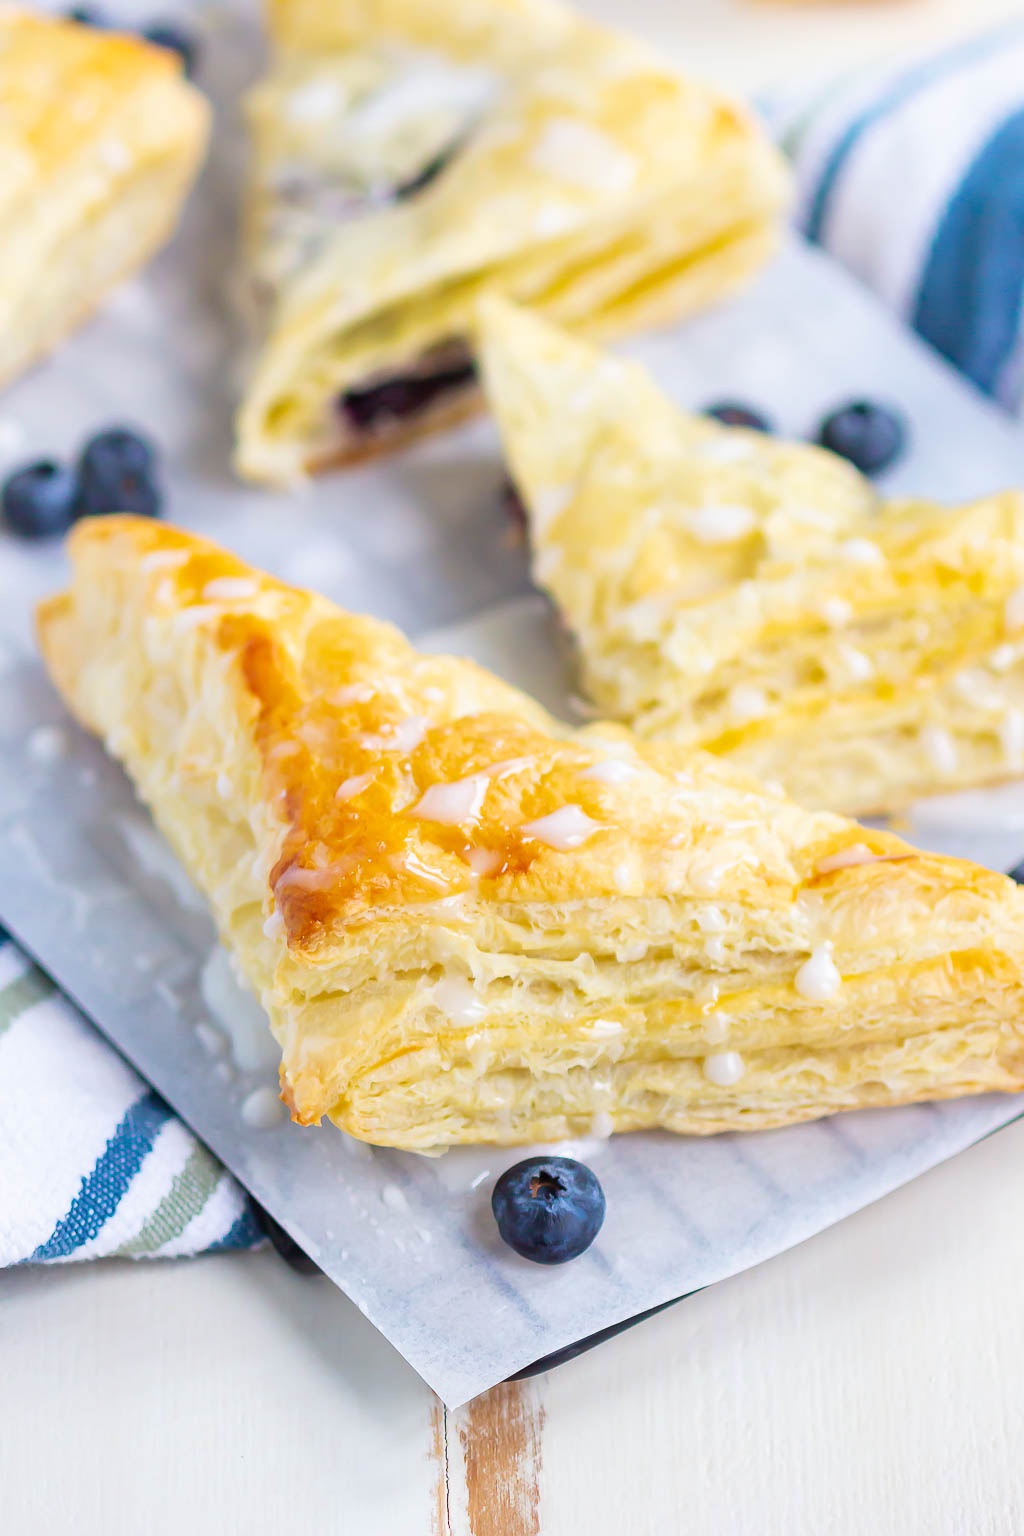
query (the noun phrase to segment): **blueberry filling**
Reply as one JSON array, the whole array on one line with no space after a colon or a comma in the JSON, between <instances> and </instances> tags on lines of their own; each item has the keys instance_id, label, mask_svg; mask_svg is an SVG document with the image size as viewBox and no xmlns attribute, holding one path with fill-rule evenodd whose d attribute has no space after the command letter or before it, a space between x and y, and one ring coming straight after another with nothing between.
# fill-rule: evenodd
<instances>
[{"instance_id":1,"label":"blueberry filling","mask_svg":"<svg viewBox=\"0 0 1024 1536\"><path fill-rule=\"evenodd\" d=\"M373 385L344 392L339 398L339 408L351 426L360 431L367 431L391 421L398 421L419 413L441 396L464 389L475 381L477 375L476 364L471 360L433 370L394 376Z\"/></svg>"},{"instance_id":2,"label":"blueberry filling","mask_svg":"<svg viewBox=\"0 0 1024 1536\"><path fill-rule=\"evenodd\" d=\"M703 414L725 425L745 428L767 433L771 431L770 423L764 415L748 406L734 401L724 401L705 407Z\"/></svg>"},{"instance_id":3,"label":"blueberry filling","mask_svg":"<svg viewBox=\"0 0 1024 1536\"><path fill-rule=\"evenodd\" d=\"M397 200L403 200L413 196L435 181L451 162L462 145L462 141L457 141L438 152L414 175L394 188L392 196Z\"/></svg>"}]
</instances>

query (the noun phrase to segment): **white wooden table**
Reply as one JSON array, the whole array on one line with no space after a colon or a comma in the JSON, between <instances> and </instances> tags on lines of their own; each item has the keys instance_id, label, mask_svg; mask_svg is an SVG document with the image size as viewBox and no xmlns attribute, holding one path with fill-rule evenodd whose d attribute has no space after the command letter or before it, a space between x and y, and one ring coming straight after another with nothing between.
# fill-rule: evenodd
<instances>
[{"instance_id":1,"label":"white wooden table","mask_svg":"<svg viewBox=\"0 0 1024 1536\"><path fill-rule=\"evenodd\" d=\"M1009 1536L1024 1529L1024 1385L1018 1363L1024 1356L1024 1123L1020 1123L799 1249L699 1296L528 1386L505 1387L449 1415L395 1353L329 1283L292 1274L272 1252L165 1264L101 1264L0 1274L0 1529L4 1536L222 1536L313 1528L355 1536L814 1536ZM800 73L815 77L896 46L926 46L1023 7L1017 0L868 0L861 4L780 7L760 0L588 0L595 15L629 19L685 64L747 89Z\"/></svg>"}]
</instances>

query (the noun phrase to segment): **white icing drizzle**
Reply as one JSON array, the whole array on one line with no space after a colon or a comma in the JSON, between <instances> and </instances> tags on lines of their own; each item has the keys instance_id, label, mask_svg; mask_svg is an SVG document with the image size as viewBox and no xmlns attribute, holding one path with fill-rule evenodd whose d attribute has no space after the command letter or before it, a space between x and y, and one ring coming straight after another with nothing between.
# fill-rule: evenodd
<instances>
[{"instance_id":1,"label":"white icing drizzle","mask_svg":"<svg viewBox=\"0 0 1024 1536\"><path fill-rule=\"evenodd\" d=\"M332 117L344 109L344 96L338 81L328 77L315 77L289 93L283 104L284 116L292 123L312 123Z\"/></svg>"},{"instance_id":2,"label":"white icing drizzle","mask_svg":"<svg viewBox=\"0 0 1024 1536\"><path fill-rule=\"evenodd\" d=\"M999 723L998 731L1003 753L1008 762L1012 764L1019 764L1024 757L1024 713L1017 706L1008 706Z\"/></svg>"},{"instance_id":3,"label":"white icing drizzle","mask_svg":"<svg viewBox=\"0 0 1024 1536\"><path fill-rule=\"evenodd\" d=\"M420 745L431 725L430 720L424 717L412 716L397 723L393 729L393 738L399 749L406 752L410 752Z\"/></svg>"},{"instance_id":4,"label":"white icing drizzle","mask_svg":"<svg viewBox=\"0 0 1024 1536\"><path fill-rule=\"evenodd\" d=\"M726 956L724 939L718 935L713 935L707 939L705 946L705 958L708 964L715 965L720 965L725 962Z\"/></svg>"},{"instance_id":5,"label":"white icing drizzle","mask_svg":"<svg viewBox=\"0 0 1024 1536\"><path fill-rule=\"evenodd\" d=\"M842 869L861 865L878 861L883 856L874 853L862 843L855 843L820 860L816 866L816 873L825 874Z\"/></svg>"},{"instance_id":6,"label":"white icing drizzle","mask_svg":"<svg viewBox=\"0 0 1024 1536\"><path fill-rule=\"evenodd\" d=\"M534 759L526 756L516 758L502 759L480 770L481 773L491 778L502 778L514 774L529 766Z\"/></svg>"},{"instance_id":7,"label":"white icing drizzle","mask_svg":"<svg viewBox=\"0 0 1024 1536\"><path fill-rule=\"evenodd\" d=\"M702 1006L706 1016L703 1025L702 1031L705 1041L709 1044L721 1044L728 1038L729 1030L734 1021L730 1015L723 1013L708 1013L708 1009L713 1008L718 996L718 985L714 983L712 990L715 996Z\"/></svg>"},{"instance_id":8,"label":"white icing drizzle","mask_svg":"<svg viewBox=\"0 0 1024 1536\"><path fill-rule=\"evenodd\" d=\"M409 1212L409 1204L405 1195L399 1186L393 1183L385 1183L380 1192L381 1202L389 1209L397 1213L404 1214Z\"/></svg>"},{"instance_id":9,"label":"white icing drizzle","mask_svg":"<svg viewBox=\"0 0 1024 1536\"><path fill-rule=\"evenodd\" d=\"M430 1001L452 1024L469 1026L481 1021L487 1014L486 1004L473 984L462 976L443 976L430 991Z\"/></svg>"},{"instance_id":10,"label":"white icing drizzle","mask_svg":"<svg viewBox=\"0 0 1024 1536\"><path fill-rule=\"evenodd\" d=\"M220 577L208 581L203 588L201 594L204 600L211 602L243 600L255 596L259 589L257 583L251 579L239 577Z\"/></svg>"},{"instance_id":11,"label":"white icing drizzle","mask_svg":"<svg viewBox=\"0 0 1024 1536\"><path fill-rule=\"evenodd\" d=\"M410 813L415 817L438 824L455 826L471 824L478 820L488 787L487 777L475 774L461 780L430 785Z\"/></svg>"},{"instance_id":12,"label":"white icing drizzle","mask_svg":"<svg viewBox=\"0 0 1024 1536\"><path fill-rule=\"evenodd\" d=\"M875 670L874 664L869 656L862 651L850 645L843 644L838 647L838 655L842 666L846 672L849 679L854 682L864 682L873 677Z\"/></svg>"},{"instance_id":13,"label":"white icing drizzle","mask_svg":"<svg viewBox=\"0 0 1024 1536\"><path fill-rule=\"evenodd\" d=\"M310 890L321 890L335 888L343 878L351 872L355 861L350 856L335 863L316 868L309 868L293 865L284 871L279 877L276 883L276 889L291 888Z\"/></svg>"},{"instance_id":14,"label":"white icing drizzle","mask_svg":"<svg viewBox=\"0 0 1024 1536\"><path fill-rule=\"evenodd\" d=\"M729 691L726 697L726 706L728 714L733 720L741 723L763 717L769 711L769 700L764 690L755 685L741 682L734 685Z\"/></svg>"},{"instance_id":15,"label":"white icing drizzle","mask_svg":"<svg viewBox=\"0 0 1024 1536\"><path fill-rule=\"evenodd\" d=\"M636 173L636 162L606 135L588 123L568 116L548 119L530 153L530 161L535 168L562 181L599 193L622 193L633 184Z\"/></svg>"},{"instance_id":16,"label":"white icing drizzle","mask_svg":"<svg viewBox=\"0 0 1024 1536\"><path fill-rule=\"evenodd\" d=\"M329 696L329 702L340 707L345 707L353 703L367 702L375 696L376 690L370 684L357 682L340 687Z\"/></svg>"},{"instance_id":17,"label":"white icing drizzle","mask_svg":"<svg viewBox=\"0 0 1024 1536\"><path fill-rule=\"evenodd\" d=\"M705 1077L713 1084L720 1087L729 1087L735 1085L745 1075L745 1065L741 1056L735 1050L711 1054L703 1059L702 1068Z\"/></svg>"},{"instance_id":18,"label":"white icing drizzle","mask_svg":"<svg viewBox=\"0 0 1024 1536\"><path fill-rule=\"evenodd\" d=\"M490 72L478 67L457 66L440 57L425 54L385 83L346 115L344 130L346 136L355 139L372 139L389 136L407 128L415 118L442 111L470 115L482 111L495 91L495 78Z\"/></svg>"},{"instance_id":19,"label":"white icing drizzle","mask_svg":"<svg viewBox=\"0 0 1024 1536\"><path fill-rule=\"evenodd\" d=\"M606 1110L599 1110L594 1112L591 1120L590 1133L595 1139L606 1140L614 1133L614 1122L610 1113Z\"/></svg>"},{"instance_id":20,"label":"white icing drizzle","mask_svg":"<svg viewBox=\"0 0 1024 1536\"><path fill-rule=\"evenodd\" d=\"M713 896L718 890L724 878L745 862L745 849L728 843L718 849L697 853L691 860L687 869L687 882L694 894L701 896Z\"/></svg>"},{"instance_id":21,"label":"white icing drizzle","mask_svg":"<svg viewBox=\"0 0 1024 1536\"><path fill-rule=\"evenodd\" d=\"M1017 659L1017 648L1010 643L1003 643L992 651L988 659L988 666L998 673L1003 673L1009 670L1015 663Z\"/></svg>"},{"instance_id":22,"label":"white icing drizzle","mask_svg":"<svg viewBox=\"0 0 1024 1536\"><path fill-rule=\"evenodd\" d=\"M694 536L703 543L714 544L733 542L748 535L754 528L756 521L755 514L750 508L738 505L721 504L701 507L693 510L687 517L687 523Z\"/></svg>"},{"instance_id":23,"label":"white icing drizzle","mask_svg":"<svg viewBox=\"0 0 1024 1536\"><path fill-rule=\"evenodd\" d=\"M241 1106L241 1115L244 1122L253 1129L262 1130L269 1130L280 1124L285 1117L286 1111L277 1092L270 1086L260 1086L248 1093Z\"/></svg>"},{"instance_id":24,"label":"white icing drizzle","mask_svg":"<svg viewBox=\"0 0 1024 1536\"><path fill-rule=\"evenodd\" d=\"M1004 606L1004 623L1007 631L1014 632L1024 628L1024 586L1016 588L1006 599Z\"/></svg>"},{"instance_id":25,"label":"white icing drizzle","mask_svg":"<svg viewBox=\"0 0 1024 1536\"><path fill-rule=\"evenodd\" d=\"M363 746L375 750L412 752L419 746L432 723L426 717L410 716L390 727L385 728L379 735L363 734L357 738Z\"/></svg>"},{"instance_id":26,"label":"white icing drizzle","mask_svg":"<svg viewBox=\"0 0 1024 1536\"><path fill-rule=\"evenodd\" d=\"M597 1039L610 1039L620 1037L624 1032L624 1026L616 1021L599 1018L590 1022L587 1028L588 1034Z\"/></svg>"},{"instance_id":27,"label":"white icing drizzle","mask_svg":"<svg viewBox=\"0 0 1024 1536\"><path fill-rule=\"evenodd\" d=\"M282 916L279 912L275 911L267 917L262 926L263 933L269 939L276 939L284 933L284 921Z\"/></svg>"},{"instance_id":28,"label":"white icing drizzle","mask_svg":"<svg viewBox=\"0 0 1024 1536\"><path fill-rule=\"evenodd\" d=\"M958 752L955 740L946 728L935 724L928 724L920 732L920 743L932 767L940 774L949 775L956 771L958 764Z\"/></svg>"},{"instance_id":29,"label":"white icing drizzle","mask_svg":"<svg viewBox=\"0 0 1024 1536\"><path fill-rule=\"evenodd\" d=\"M581 778L612 785L625 783L639 776L642 770L634 764L617 757L603 760L592 764L580 773Z\"/></svg>"},{"instance_id":30,"label":"white icing drizzle","mask_svg":"<svg viewBox=\"0 0 1024 1536\"><path fill-rule=\"evenodd\" d=\"M851 604L840 596L834 595L825 598L821 603L819 610L823 619L829 627L837 629L845 627L853 616L853 609Z\"/></svg>"},{"instance_id":31,"label":"white icing drizzle","mask_svg":"<svg viewBox=\"0 0 1024 1536\"><path fill-rule=\"evenodd\" d=\"M794 977L794 987L801 996L810 1001L821 1002L831 999L839 989L842 978L832 959L832 942L826 942L813 950L809 958L797 971Z\"/></svg>"},{"instance_id":32,"label":"white icing drizzle","mask_svg":"<svg viewBox=\"0 0 1024 1536\"><path fill-rule=\"evenodd\" d=\"M107 169L116 174L126 171L133 164L133 155L122 140L114 138L110 138L102 141L98 147L98 151L101 161Z\"/></svg>"},{"instance_id":33,"label":"white icing drizzle","mask_svg":"<svg viewBox=\"0 0 1024 1536\"><path fill-rule=\"evenodd\" d=\"M212 618L220 618L220 609L214 604L196 604L177 611L172 618L172 623L176 632L184 632L190 629L198 627Z\"/></svg>"},{"instance_id":34,"label":"white icing drizzle","mask_svg":"<svg viewBox=\"0 0 1024 1536\"><path fill-rule=\"evenodd\" d=\"M502 863L501 855L495 850L484 848L470 848L465 855L465 861L473 873L478 877L486 878L497 873Z\"/></svg>"},{"instance_id":35,"label":"white icing drizzle","mask_svg":"<svg viewBox=\"0 0 1024 1536\"><path fill-rule=\"evenodd\" d=\"M727 920L720 908L712 904L708 904L697 911L696 920L698 927L702 933L722 933L727 927Z\"/></svg>"},{"instance_id":36,"label":"white icing drizzle","mask_svg":"<svg viewBox=\"0 0 1024 1536\"><path fill-rule=\"evenodd\" d=\"M534 218L532 226L533 233L539 238L546 238L562 233L576 222L578 216L577 212L567 205L549 203L541 206Z\"/></svg>"},{"instance_id":37,"label":"white icing drizzle","mask_svg":"<svg viewBox=\"0 0 1024 1536\"><path fill-rule=\"evenodd\" d=\"M359 795L376 778L376 770L371 770L364 773L347 778L340 784L335 792L335 799L339 801L346 801Z\"/></svg>"},{"instance_id":38,"label":"white icing drizzle","mask_svg":"<svg viewBox=\"0 0 1024 1536\"><path fill-rule=\"evenodd\" d=\"M141 572L147 573L158 570L177 568L186 563L190 557L187 551L179 549L159 549L151 552L140 559L138 567Z\"/></svg>"},{"instance_id":39,"label":"white icing drizzle","mask_svg":"<svg viewBox=\"0 0 1024 1536\"><path fill-rule=\"evenodd\" d=\"M708 462L718 464L732 464L748 459L753 455L754 449L752 441L747 437L734 430L723 428L722 432L701 441L697 446L696 451L699 457Z\"/></svg>"},{"instance_id":40,"label":"white icing drizzle","mask_svg":"<svg viewBox=\"0 0 1024 1536\"><path fill-rule=\"evenodd\" d=\"M626 892L632 887L632 871L628 863L622 862L615 866L612 872L613 883L619 891Z\"/></svg>"},{"instance_id":41,"label":"white icing drizzle","mask_svg":"<svg viewBox=\"0 0 1024 1536\"><path fill-rule=\"evenodd\" d=\"M863 538L852 538L841 543L838 548L839 557L849 563L867 566L880 566L886 563L886 558L878 546L870 540Z\"/></svg>"},{"instance_id":42,"label":"white icing drizzle","mask_svg":"<svg viewBox=\"0 0 1024 1536\"><path fill-rule=\"evenodd\" d=\"M987 699L992 699L992 681L985 670L980 668L963 668L954 673L951 679L952 688L966 704L984 707Z\"/></svg>"},{"instance_id":43,"label":"white icing drizzle","mask_svg":"<svg viewBox=\"0 0 1024 1536\"><path fill-rule=\"evenodd\" d=\"M391 855L388 861L393 869L399 874L408 873L432 885L437 889L445 889L449 883L446 877L422 862L413 851L407 849L404 854Z\"/></svg>"},{"instance_id":44,"label":"white icing drizzle","mask_svg":"<svg viewBox=\"0 0 1024 1536\"><path fill-rule=\"evenodd\" d=\"M26 742L26 748L29 756L38 763L54 762L62 757L67 749L67 738L64 731L56 726L39 726L30 733Z\"/></svg>"},{"instance_id":45,"label":"white icing drizzle","mask_svg":"<svg viewBox=\"0 0 1024 1536\"><path fill-rule=\"evenodd\" d=\"M522 824L519 830L521 835L531 838L559 851L568 851L581 845L601 829L601 824L593 820L577 805L569 804L531 822Z\"/></svg>"}]
</instances>

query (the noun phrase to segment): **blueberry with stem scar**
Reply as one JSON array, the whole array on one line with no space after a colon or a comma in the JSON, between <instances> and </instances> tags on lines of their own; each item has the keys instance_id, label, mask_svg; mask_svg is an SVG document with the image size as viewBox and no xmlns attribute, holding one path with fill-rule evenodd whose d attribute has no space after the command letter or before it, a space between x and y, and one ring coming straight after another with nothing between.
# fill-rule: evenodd
<instances>
[{"instance_id":1,"label":"blueberry with stem scar","mask_svg":"<svg viewBox=\"0 0 1024 1536\"><path fill-rule=\"evenodd\" d=\"M605 1213L605 1198L599 1181L590 1169L571 1157L529 1158L508 1169L495 1183L491 1205L502 1239L523 1257L534 1262L551 1265L563 1263L579 1256L590 1246L601 1227Z\"/></svg>"}]
</instances>

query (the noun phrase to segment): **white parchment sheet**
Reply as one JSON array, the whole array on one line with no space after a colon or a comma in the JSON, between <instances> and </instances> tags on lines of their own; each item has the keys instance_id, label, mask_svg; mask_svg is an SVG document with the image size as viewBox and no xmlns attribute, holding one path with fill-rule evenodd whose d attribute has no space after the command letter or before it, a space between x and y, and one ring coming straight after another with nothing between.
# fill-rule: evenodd
<instances>
[{"instance_id":1,"label":"white parchment sheet","mask_svg":"<svg viewBox=\"0 0 1024 1536\"><path fill-rule=\"evenodd\" d=\"M1024 1112L1012 1097L868 1112L783 1131L697 1141L650 1133L575 1145L604 1182L609 1216L597 1243L583 1258L558 1270L527 1265L500 1244L488 1209L492 1179L521 1152L458 1150L436 1160L357 1146L331 1127L304 1130L252 1111L275 1076L269 1055L239 1030L211 1057L224 1005L208 965L214 935L203 909L181 881L120 772L66 720L29 650L31 599L61 582L62 556L0 536L0 630L5 635L0 726L0 917L450 1405L457 1404L542 1356L662 1302L746 1268L817 1232ZM514 541L496 495L503 475L494 430L483 420L383 464L328 478L296 496L241 487L227 467L233 375L229 288L237 199L236 94L258 48L253 32L224 13L207 34L205 80L216 82L223 129L180 236L143 278L124 288L101 317L0 401L0 452L6 462L70 448L91 430L116 421L140 423L162 444L168 465L169 514L286 577L487 662L565 713L571 681L544 601L530 594L524 552ZM854 393L896 400L911 417L914 448L887 485L952 501L1024 479L1024 436L926 352L838 271L795 245L738 301L636 347L680 401L695 404L731 395L763 407L786 433L805 434L827 408ZM1015 786L921 805L910 832L917 841L1006 869L1024 855L1024 788ZM58 726L63 751L33 751L38 726Z\"/></svg>"}]
</instances>

